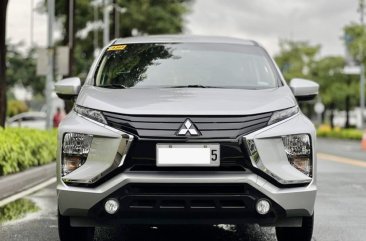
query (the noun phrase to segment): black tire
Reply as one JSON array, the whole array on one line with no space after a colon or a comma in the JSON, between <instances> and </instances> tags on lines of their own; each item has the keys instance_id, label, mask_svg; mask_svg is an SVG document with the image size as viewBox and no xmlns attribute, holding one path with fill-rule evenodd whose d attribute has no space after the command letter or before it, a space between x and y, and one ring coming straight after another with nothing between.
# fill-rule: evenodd
<instances>
[{"instance_id":1,"label":"black tire","mask_svg":"<svg viewBox=\"0 0 366 241\"><path fill-rule=\"evenodd\" d=\"M94 234L95 228L93 227L72 227L70 224L70 218L67 216L62 216L59 212L58 214L58 229L60 241L93 241L94 239Z\"/></svg>"},{"instance_id":2,"label":"black tire","mask_svg":"<svg viewBox=\"0 0 366 241\"><path fill-rule=\"evenodd\" d=\"M313 215L309 217L303 217L303 220L302 227L276 227L276 232L277 240L280 241L311 241L313 232L314 220L314 215Z\"/></svg>"}]
</instances>

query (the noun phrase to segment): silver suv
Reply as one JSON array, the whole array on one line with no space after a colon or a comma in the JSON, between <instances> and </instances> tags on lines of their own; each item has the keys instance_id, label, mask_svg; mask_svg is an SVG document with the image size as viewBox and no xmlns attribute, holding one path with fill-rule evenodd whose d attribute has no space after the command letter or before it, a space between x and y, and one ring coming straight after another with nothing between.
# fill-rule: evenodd
<instances>
[{"instance_id":1,"label":"silver suv","mask_svg":"<svg viewBox=\"0 0 366 241\"><path fill-rule=\"evenodd\" d=\"M76 100L74 107L59 127L59 136L57 177L59 234L61 240L91 240L96 226L127 224L211 224L228 223L232 224L255 223L265 226L275 226L278 240L310 241L312 236L316 190L316 166L315 145L316 139L314 126L300 111L297 100L310 100L317 95L319 86L315 83L305 79L292 79L288 87L276 65L264 48L256 42L232 38L172 36L152 36L120 39L112 41L95 60L83 86L78 78L64 79L56 84L56 92L60 98Z\"/></svg>"}]
</instances>

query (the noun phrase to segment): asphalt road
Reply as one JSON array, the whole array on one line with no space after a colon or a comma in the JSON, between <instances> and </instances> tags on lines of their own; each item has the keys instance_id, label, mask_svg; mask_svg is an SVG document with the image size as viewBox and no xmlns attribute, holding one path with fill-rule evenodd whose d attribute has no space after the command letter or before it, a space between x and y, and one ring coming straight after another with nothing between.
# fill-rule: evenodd
<instances>
[{"instance_id":1,"label":"asphalt road","mask_svg":"<svg viewBox=\"0 0 366 241\"><path fill-rule=\"evenodd\" d=\"M359 152L358 143L343 142L334 142L319 140L318 152L344 157L340 159L327 157L318 161L318 193L315 211L315 220L314 241L362 241L366 239L366 166L359 162L354 162L353 159L366 162L366 152ZM153 228L139 230L111 229L99 228L96 232L96 240L110 241L114 240L127 241L165 241L178 240L191 241L196 240L225 241L244 240L253 241L276 241L273 228L261 228L256 225L238 227L225 225L223 226L189 226ZM0 225L0 241L57 241L56 199L55 186L52 185L28 197L42 208L40 212L29 215L24 219Z\"/></svg>"}]
</instances>

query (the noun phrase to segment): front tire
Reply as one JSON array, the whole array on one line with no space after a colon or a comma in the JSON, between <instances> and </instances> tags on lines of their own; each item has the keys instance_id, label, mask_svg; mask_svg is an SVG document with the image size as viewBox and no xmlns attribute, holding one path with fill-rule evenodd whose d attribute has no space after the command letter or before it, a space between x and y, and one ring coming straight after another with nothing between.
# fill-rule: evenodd
<instances>
[{"instance_id":1,"label":"front tire","mask_svg":"<svg viewBox=\"0 0 366 241\"><path fill-rule=\"evenodd\" d=\"M313 215L309 217L303 217L302 227L276 227L276 232L277 240L280 241L295 241L293 240L300 241L311 241L313 232L314 220L314 215Z\"/></svg>"},{"instance_id":2,"label":"front tire","mask_svg":"<svg viewBox=\"0 0 366 241\"><path fill-rule=\"evenodd\" d=\"M58 211L58 228L60 241L90 241L94 240L94 232L95 228L93 227L72 227L70 224L70 217L66 216L62 216Z\"/></svg>"}]
</instances>

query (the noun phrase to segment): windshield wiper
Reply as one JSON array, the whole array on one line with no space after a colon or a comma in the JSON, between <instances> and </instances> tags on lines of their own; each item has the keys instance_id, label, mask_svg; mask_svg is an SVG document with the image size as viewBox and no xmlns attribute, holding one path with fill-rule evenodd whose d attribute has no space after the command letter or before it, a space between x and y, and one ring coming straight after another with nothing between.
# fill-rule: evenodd
<instances>
[{"instance_id":1,"label":"windshield wiper","mask_svg":"<svg viewBox=\"0 0 366 241\"><path fill-rule=\"evenodd\" d=\"M200 85L196 84L198 85L189 85L175 86L167 87L170 88L218 88L220 87L210 86Z\"/></svg>"},{"instance_id":2,"label":"windshield wiper","mask_svg":"<svg viewBox=\"0 0 366 241\"><path fill-rule=\"evenodd\" d=\"M107 85L100 85L97 87L110 88L116 88L124 89L128 88L124 85L120 84L109 84Z\"/></svg>"}]
</instances>

